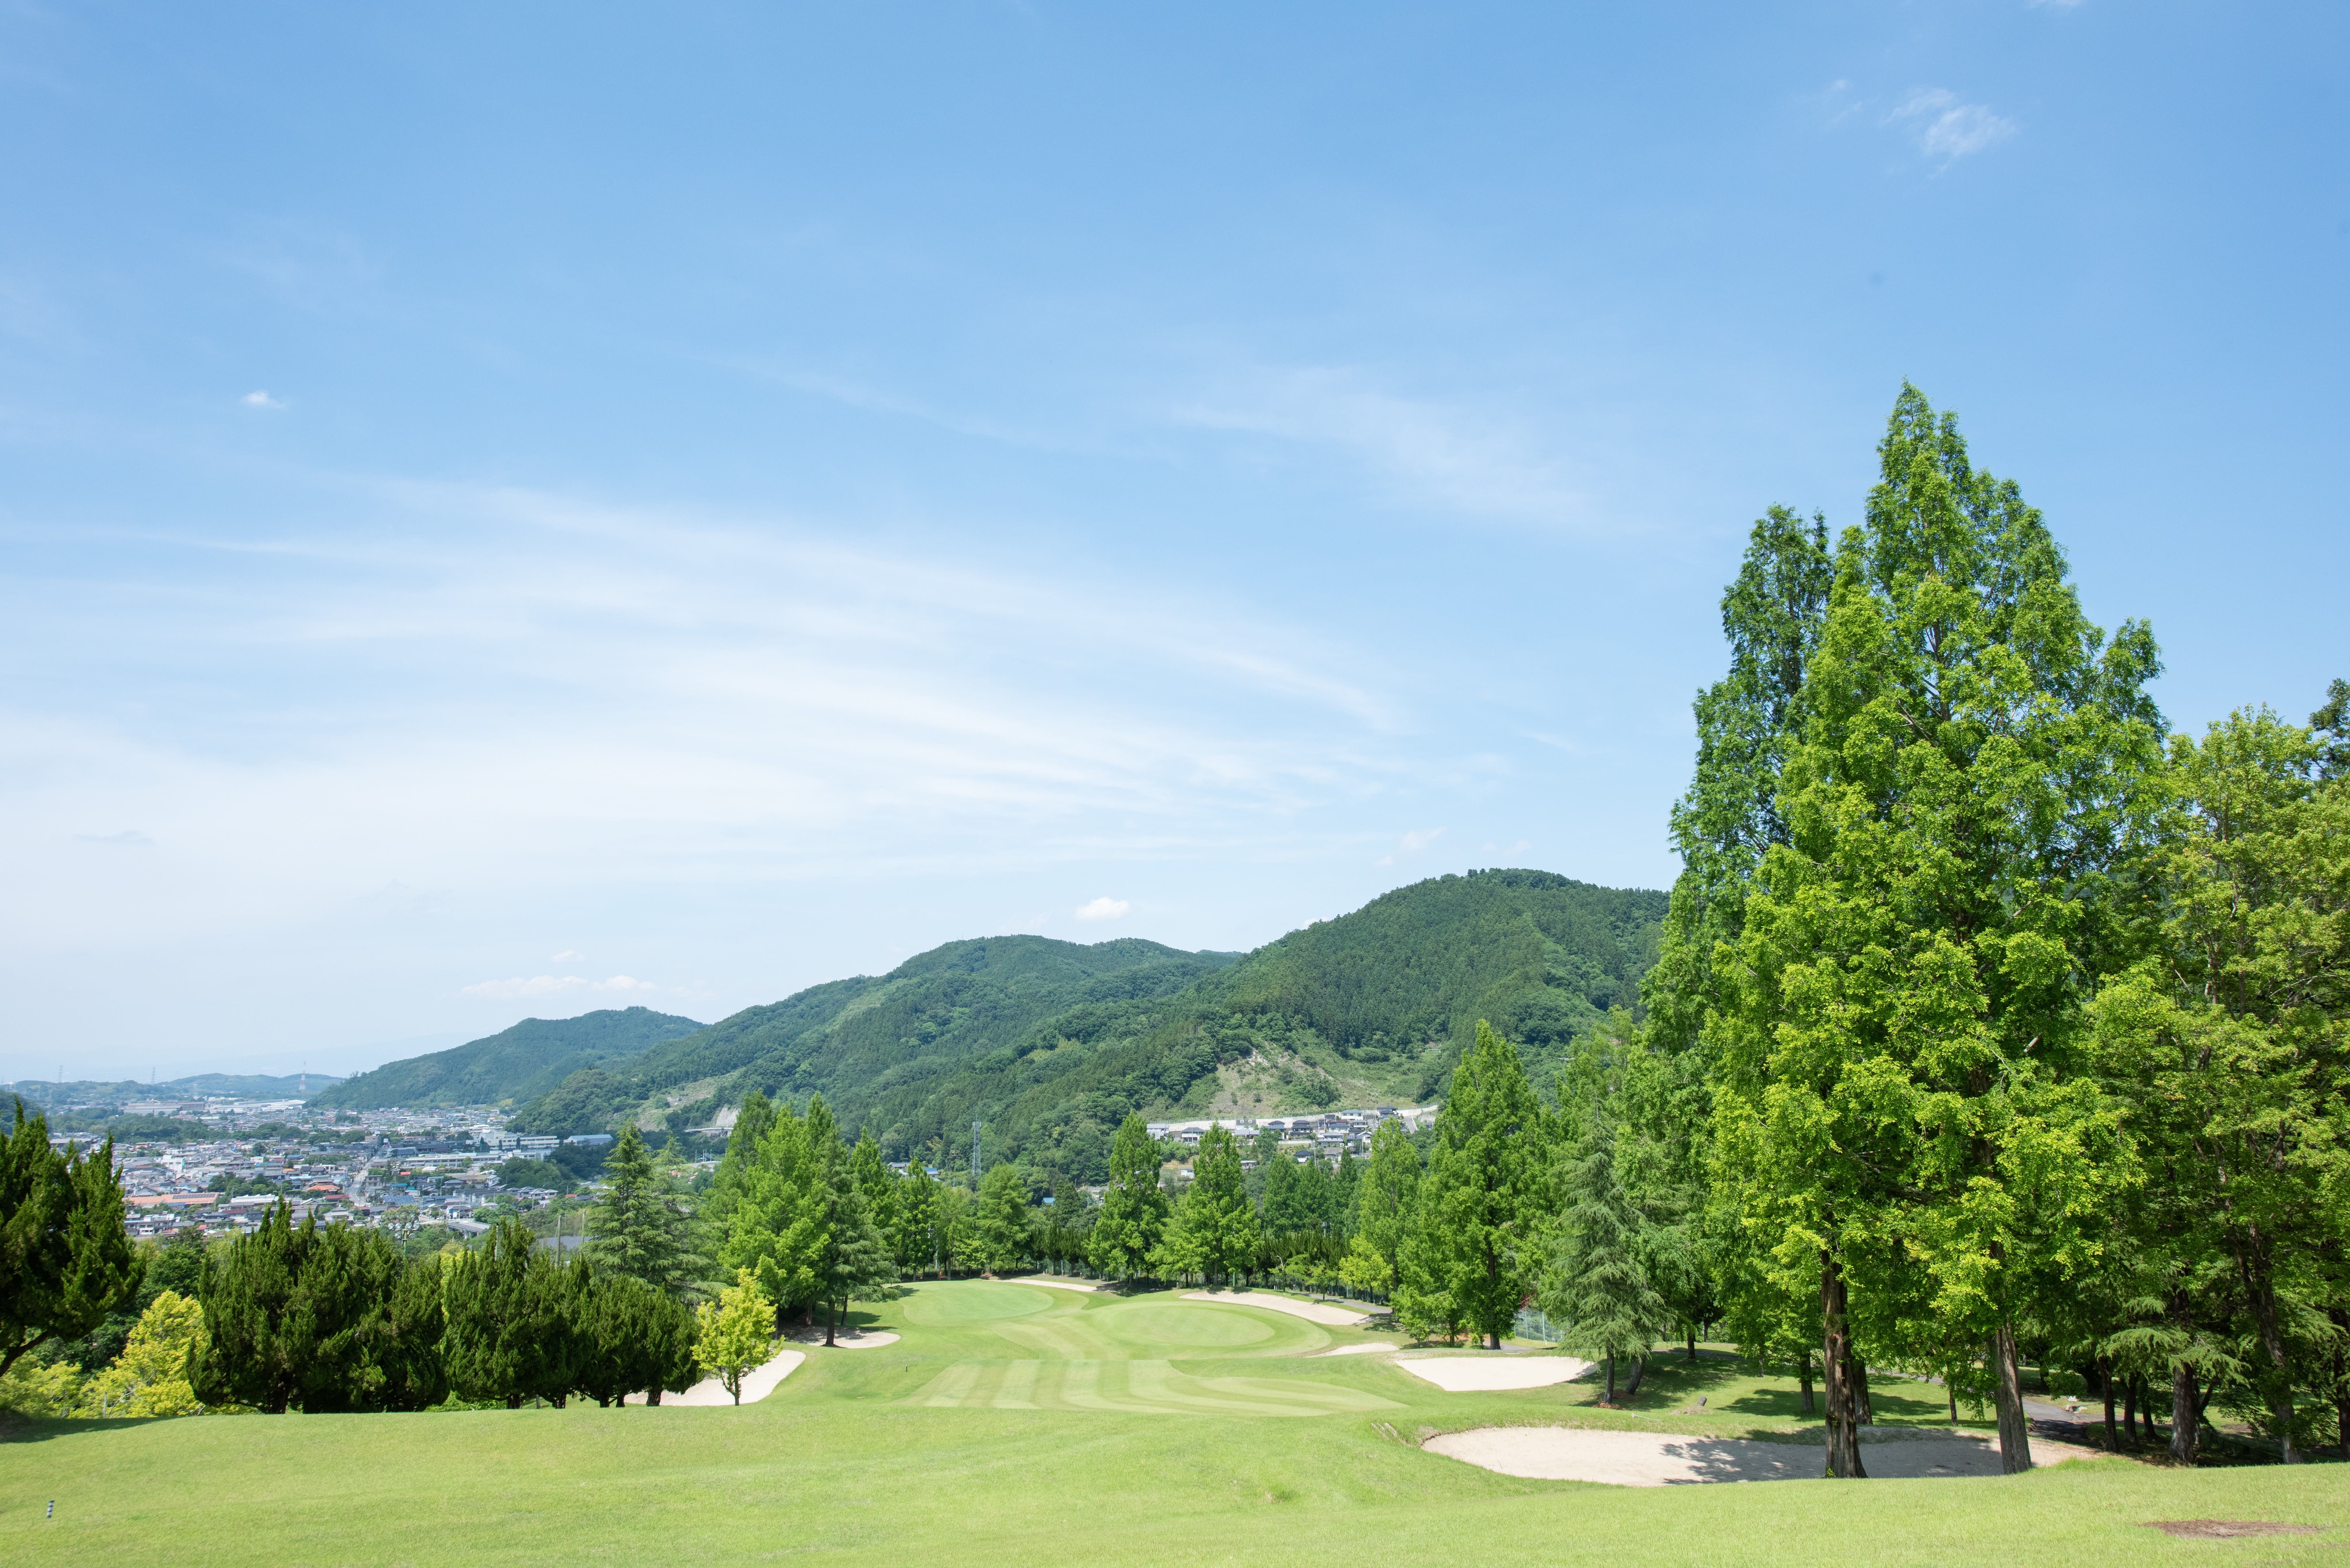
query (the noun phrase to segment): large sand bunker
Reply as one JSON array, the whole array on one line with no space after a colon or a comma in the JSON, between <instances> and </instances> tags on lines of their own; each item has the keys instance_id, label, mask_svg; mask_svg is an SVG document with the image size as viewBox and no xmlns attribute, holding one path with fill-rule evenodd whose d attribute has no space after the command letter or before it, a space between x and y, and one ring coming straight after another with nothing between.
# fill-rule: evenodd
<instances>
[{"instance_id":1,"label":"large sand bunker","mask_svg":"<svg viewBox=\"0 0 2350 1568\"><path fill-rule=\"evenodd\" d=\"M1019 1276L1009 1282L1098 1293L1102 1287L1096 1282L1042 1275Z\"/></svg>"},{"instance_id":2,"label":"large sand bunker","mask_svg":"<svg viewBox=\"0 0 2350 1568\"><path fill-rule=\"evenodd\" d=\"M1315 1353L1315 1357L1342 1356L1393 1351L1397 1347L1394 1344L1387 1342L1367 1342L1342 1345L1330 1350Z\"/></svg>"},{"instance_id":3,"label":"large sand bunker","mask_svg":"<svg viewBox=\"0 0 2350 1568\"><path fill-rule=\"evenodd\" d=\"M1575 1378L1593 1367L1590 1362L1565 1355L1531 1355L1510 1356L1449 1356L1399 1358L1392 1364L1450 1392L1513 1390L1548 1386Z\"/></svg>"},{"instance_id":4,"label":"large sand bunker","mask_svg":"<svg viewBox=\"0 0 2350 1568\"><path fill-rule=\"evenodd\" d=\"M1820 1446L1652 1433L1552 1428L1494 1428L1439 1436L1422 1445L1429 1450L1511 1476L1638 1486L1817 1479L1825 1456ZM1996 1443L1981 1436L1940 1435L1864 1441L1861 1462L1869 1476L1881 1479L1997 1475L2002 1469ZM2032 1445L2036 1462L2046 1464L2071 1459L2101 1457L2096 1450L2035 1439Z\"/></svg>"},{"instance_id":5,"label":"large sand bunker","mask_svg":"<svg viewBox=\"0 0 2350 1568\"><path fill-rule=\"evenodd\" d=\"M1305 1302L1267 1292L1197 1291L1186 1293L1186 1299L1256 1306L1287 1314L1319 1324L1339 1326L1357 1327L1367 1322L1367 1314L1317 1303Z\"/></svg>"},{"instance_id":6,"label":"large sand bunker","mask_svg":"<svg viewBox=\"0 0 2350 1568\"><path fill-rule=\"evenodd\" d=\"M786 1348L759 1367L744 1372L741 1381L741 1403L747 1405L764 1397L806 1358L804 1352ZM694 1385L681 1394L664 1394L663 1406L732 1406L736 1402L720 1379L712 1376ZM627 1395L625 1404L644 1404L642 1394Z\"/></svg>"}]
</instances>

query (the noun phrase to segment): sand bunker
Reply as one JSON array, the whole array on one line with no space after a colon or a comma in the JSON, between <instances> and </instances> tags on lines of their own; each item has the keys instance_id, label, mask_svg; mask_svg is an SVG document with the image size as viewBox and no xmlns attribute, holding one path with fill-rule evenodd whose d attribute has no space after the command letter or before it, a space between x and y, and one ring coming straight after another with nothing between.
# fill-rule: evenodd
<instances>
[{"instance_id":1,"label":"sand bunker","mask_svg":"<svg viewBox=\"0 0 2350 1568\"><path fill-rule=\"evenodd\" d=\"M1256 1306L1284 1313L1319 1324L1352 1327L1360 1325L1367 1321L1367 1314L1317 1303L1309 1303L1266 1292L1197 1291L1186 1293L1185 1299Z\"/></svg>"},{"instance_id":2,"label":"sand bunker","mask_svg":"<svg viewBox=\"0 0 2350 1568\"><path fill-rule=\"evenodd\" d=\"M885 1331L859 1332L841 1330L837 1332L832 1348L851 1350L879 1347L898 1342L900 1336L897 1333ZM825 1346L822 1330L803 1332L794 1335L795 1340L821 1347Z\"/></svg>"},{"instance_id":3,"label":"sand bunker","mask_svg":"<svg viewBox=\"0 0 2350 1568\"><path fill-rule=\"evenodd\" d=\"M747 1405L764 1397L806 1358L804 1352L786 1348L760 1367L745 1372L741 1382L741 1403ZM733 1406L735 1402L720 1379L712 1376L694 1385L681 1394L669 1393L663 1397L663 1406ZM626 1404L640 1405L645 1402L641 1393L626 1396Z\"/></svg>"},{"instance_id":4,"label":"sand bunker","mask_svg":"<svg viewBox=\"0 0 2350 1568\"><path fill-rule=\"evenodd\" d=\"M1315 1358L1325 1356L1339 1356L1392 1351L1398 1347L1394 1344L1384 1342L1369 1342L1359 1344L1344 1345L1326 1351L1315 1353Z\"/></svg>"},{"instance_id":5,"label":"sand bunker","mask_svg":"<svg viewBox=\"0 0 2350 1568\"><path fill-rule=\"evenodd\" d=\"M1098 1293L1102 1287L1099 1282L1050 1276L1023 1276L1009 1282L1014 1283L1041 1286L1088 1293Z\"/></svg>"},{"instance_id":6,"label":"sand bunker","mask_svg":"<svg viewBox=\"0 0 2350 1568\"><path fill-rule=\"evenodd\" d=\"M1639 1486L1818 1479L1825 1457L1820 1446L1664 1434L1547 1428L1486 1428L1436 1437L1422 1445L1429 1450L1512 1476ZM1884 1480L2001 1474L1997 1443L1971 1435L1939 1435L1863 1442L1862 1462L1869 1476ZM2032 1449L2038 1464L2100 1455L2095 1450L2034 1439Z\"/></svg>"},{"instance_id":7,"label":"sand bunker","mask_svg":"<svg viewBox=\"0 0 2350 1568\"><path fill-rule=\"evenodd\" d=\"M1592 1363L1570 1356L1540 1355L1484 1357L1455 1356L1399 1358L1392 1364L1451 1392L1513 1390L1548 1386L1573 1379L1592 1369Z\"/></svg>"}]
</instances>

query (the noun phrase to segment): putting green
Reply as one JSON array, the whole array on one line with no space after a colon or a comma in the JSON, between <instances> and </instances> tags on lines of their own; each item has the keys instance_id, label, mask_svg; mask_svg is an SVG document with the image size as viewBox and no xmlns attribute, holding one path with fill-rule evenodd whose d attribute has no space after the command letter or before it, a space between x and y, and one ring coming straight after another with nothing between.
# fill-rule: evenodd
<instances>
[{"instance_id":1,"label":"putting green","mask_svg":"<svg viewBox=\"0 0 2350 1568\"><path fill-rule=\"evenodd\" d=\"M971 1281L946 1286L933 1285L916 1290L905 1311L908 1323L920 1326L941 1327L1010 1319L1047 1312L1055 1304L1049 1293L1006 1282Z\"/></svg>"},{"instance_id":2,"label":"putting green","mask_svg":"<svg viewBox=\"0 0 2350 1568\"><path fill-rule=\"evenodd\" d=\"M1314 1324L1254 1308L1157 1297L1139 1300L1082 1297L1006 1282L962 1282L913 1286L903 1314L909 1328L900 1346L927 1359L941 1354L953 1358L898 1403L933 1408L1065 1409L1237 1416L1298 1417L1363 1412L1399 1407L1339 1376L1198 1376L1177 1368L1178 1358L1295 1358L1330 1345L1332 1336Z\"/></svg>"}]
</instances>

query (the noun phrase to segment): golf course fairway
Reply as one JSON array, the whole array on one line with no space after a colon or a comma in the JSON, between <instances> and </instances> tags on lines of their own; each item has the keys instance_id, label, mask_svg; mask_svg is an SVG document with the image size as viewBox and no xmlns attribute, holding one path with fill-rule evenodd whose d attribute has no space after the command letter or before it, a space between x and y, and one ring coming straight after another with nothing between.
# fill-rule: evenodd
<instances>
[{"instance_id":1,"label":"golf course fairway","mask_svg":"<svg viewBox=\"0 0 2350 1568\"><path fill-rule=\"evenodd\" d=\"M1519 1391L1451 1393L1392 1367L1386 1354L1321 1355L1374 1336L1243 1304L974 1281L918 1283L857 1317L901 1339L855 1353L809 1346L806 1364L753 1407L551 1409L16 1423L0 1444L0 1512L13 1564L349 1564L737 1563L782 1561L1050 1564L1242 1563L1728 1564L2339 1563L2350 1539L2350 1465L2169 1469L2124 1458L2072 1463L2017 1477L1622 1488L1509 1477L1421 1449L1427 1435L1525 1424L1817 1444L1783 1380L1757 1376L1724 1354L1662 1356L1629 1410L1599 1410L1589 1379ZM2215 1518L2300 1524L2314 1531L2233 1541L2175 1539L2151 1524ZM1890 1383L1876 1396L1880 1422L1939 1425L1939 1390Z\"/></svg>"}]
</instances>

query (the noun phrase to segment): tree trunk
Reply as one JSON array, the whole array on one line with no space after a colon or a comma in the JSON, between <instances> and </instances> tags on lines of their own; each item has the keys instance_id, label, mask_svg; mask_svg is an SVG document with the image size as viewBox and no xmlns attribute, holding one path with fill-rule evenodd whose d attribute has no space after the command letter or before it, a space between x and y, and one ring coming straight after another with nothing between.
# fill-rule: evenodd
<instances>
[{"instance_id":1,"label":"tree trunk","mask_svg":"<svg viewBox=\"0 0 2350 1568\"><path fill-rule=\"evenodd\" d=\"M2328 1310L2336 1332L2333 1359L2333 1387L2337 1417L2337 1447L2342 1459L2350 1459L2350 1367L2345 1367L2345 1340L2350 1338L2350 1310L2337 1305Z\"/></svg>"},{"instance_id":2,"label":"tree trunk","mask_svg":"<svg viewBox=\"0 0 2350 1568\"><path fill-rule=\"evenodd\" d=\"M834 1348L837 1317L837 1303L827 1299L827 1319L826 1330L825 1346Z\"/></svg>"},{"instance_id":3,"label":"tree trunk","mask_svg":"<svg viewBox=\"0 0 2350 1568\"><path fill-rule=\"evenodd\" d=\"M1859 1413L1854 1380L1855 1358L1850 1334L1846 1289L1837 1260L1831 1251L1822 1251L1820 1295L1823 1329L1823 1368L1826 1410L1826 1452L1825 1474L1840 1479L1866 1479L1859 1450Z\"/></svg>"},{"instance_id":4,"label":"tree trunk","mask_svg":"<svg viewBox=\"0 0 2350 1568\"><path fill-rule=\"evenodd\" d=\"M2196 1463L2199 1423L2196 1379L2191 1369L2182 1361L2174 1366L2172 1387L2172 1427L2169 1444L2170 1453L2175 1461L2185 1466Z\"/></svg>"},{"instance_id":5,"label":"tree trunk","mask_svg":"<svg viewBox=\"0 0 2350 1568\"><path fill-rule=\"evenodd\" d=\"M2024 1409L2012 1322L2002 1318L1992 1334L1989 1347L1994 1383L2002 1474L2021 1473L2033 1468L2029 1440L2028 1417Z\"/></svg>"},{"instance_id":6,"label":"tree trunk","mask_svg":"<svg viewBox=\"0 0 2350 1568\"><path fill-rule=\"evenodd\" d=\"M1623 1396L1628 1400L1636 1396L1645 1371L1645 1356L1637 1355L1633 1357L1630 1375Z\"/></svg>"},{"instance_id":7,"label":"tree trunk","mask_svg":"<svg viewBox=\"0 0 2350 1568\"><path fill-rule=\"evenodd\" d=\"M1860 1423L1864 1428L1875 1425L1873 1408L1865 1361L1856 1355L1854 1366L1854 1380L1856 1391L1856 1404Z\"/></svg>"},{"instance_id":8,"label":"tree trunk","mask_svg":"<svg viewBox=\"0 0 2350 1568\"><path fill-rule=\"evenodd\" d=\"M663 1390L658 1386L647 1391L647 1405L651 1407L660 1406Z\"/></svg>"},{"instance_id":9,"label":"tree trunk","mask_svg":"<svg viewBox=\"0 0 2350 1568\"><path fill-rule=\"evenodd\" d=\"M1945 1386L1949 1414L1949 1423L1954 1427L1959 1423L1959 1413L1956 1400L1954 1382L1946 1377Z\"/></svg>"},{"instance_id":10,"label":"tree trunk","mask_svg":"<svg viewBox=\"0 0 2350 1568\"><path fill-rule=\"evenodd\" d=\"M1686 1359L1692 1364L1698 1360L1696 1341L1697 1337L1697 1325L1693 1319L1685 1323L1686 1343Z\"/></svg>"},{"instance_id":11,"label":"tree trunk","mask_svg":"<svg viewBox=\"0 0 2350 1568\"><path fill-rule=\"evenodd\" d=\"M2120 1449L2120 1438L2116 1427L2114 1378L2109 1356L2099 1355L2097 1363L2103 1395L2104 1421L2109 1451L2118 1452Z\"/></svg>"},{"instance_id":12,"label":"tree trunk","mask_svg":"<svg viewBox=\"0 0 2350 1568\"><path fill-rule=\"evenodd\" d=\"M2293 1441L2293 1406L2290 1361L2278 1317L2274 1292L2264 1269L2247 1262L2242 1266L2261 1343L2270 1357L2272 1370L2267 1400L2280 1445L2282 1463L2299 1464L2303 1459Z\"/></svg>"},{"instance_id":13,"label":"tree trunk","mask_svg":"<svg viewBox=\"0 0 2350 1568\"><path fill-rule=\"evenodd\" d=\"M1497 1350L1501 1348L1500 1335L1496 1333L1490 1331L1484 1336L1485 1343L1484 1347L1488 1349Z\"/></svg>"},{"instance_id":14,"label":"tree trunk","mask_svg":"<svg viewBox=\"0 0 2350 1568\"><path fill-rule=\"evenodd\" d=\"M522 1397L518 1394L510 1393L506 1397L506 1407L511 1410L515 1410L521 1408Z\"/></svg>"},{"instance_id":15,"label":"tree trunk","mask_svg":"<svg viewBox=\"0 0 2350 1568\"><path fill-rule=\"evenodd\" d=\"M2134 1375L2124 1379L2123 1389L2124 1407L2122 1428L2132 1448L2139 1445L2141 1438L2138 1428L2139 1379Z\"/></svg>"},{"instance_id":16,"label":"tree trunk","mask_svg":"<svg viewBox=\"0 0 2350 1568\"><path fill-rule=\"evenodd\" d=\"M1612 1405L1616 1402L1616 1356L1612 1350L1606 1355L1606 1403Z\"/></svg>"},{"instance_id":17,"label":"tree trunk","mask_svg":"<svg viewBox=\"0 0 2350 1568\"><path fill-rule=\"evenodd\" d=\"M1799 1381L1802 1413L1807 1416L1815 1413L1816 1407L1813 1382L1813 1375L1807 1345L1799 1350L1796 1372Z\"/></svg>"}]
</instances>

